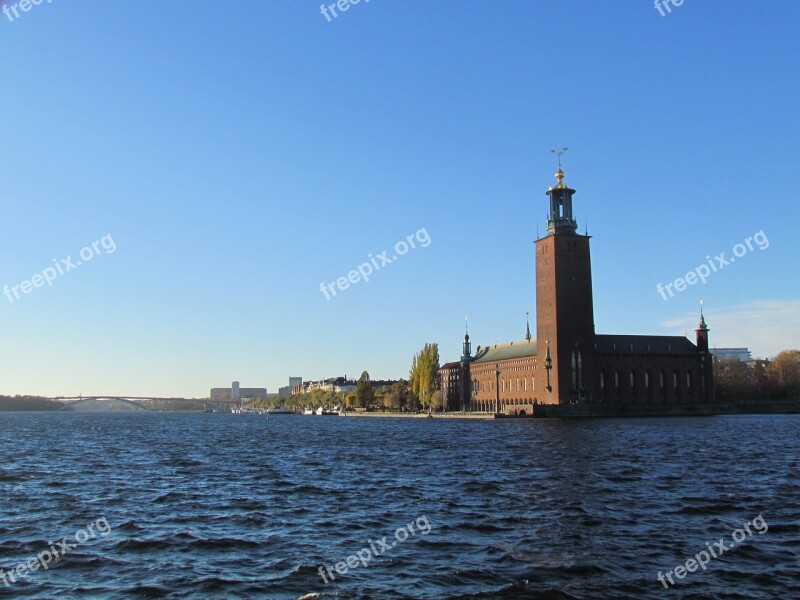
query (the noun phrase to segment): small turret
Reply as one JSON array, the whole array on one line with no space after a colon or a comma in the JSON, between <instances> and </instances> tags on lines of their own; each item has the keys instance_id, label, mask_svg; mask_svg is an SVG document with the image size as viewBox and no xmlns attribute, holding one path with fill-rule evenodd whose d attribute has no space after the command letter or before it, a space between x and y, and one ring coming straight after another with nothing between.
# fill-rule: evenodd
<instances>
[{"instance_id":1,"label":"small turret","mask_svg":"<svg viewBox=\"0 0 800 600\"><path fill-rule=\"evenodd\" d=\"M471 348L470 337L468 333L468 324L466 330L463 344L463 348L462 361L466 362L471 360Z\"/></svg>"},{"instance_id":2,"label":"small turret","mask_svg":"<svg viewBox=\"0 0 800 600\"><path fill-rule=\"evenodd\" d=\"M696 330L696 337L698 350L701 352L709 352L709 329L705 321L701 302L701 316L699 324Z\"/></svg>"}]
</instances>

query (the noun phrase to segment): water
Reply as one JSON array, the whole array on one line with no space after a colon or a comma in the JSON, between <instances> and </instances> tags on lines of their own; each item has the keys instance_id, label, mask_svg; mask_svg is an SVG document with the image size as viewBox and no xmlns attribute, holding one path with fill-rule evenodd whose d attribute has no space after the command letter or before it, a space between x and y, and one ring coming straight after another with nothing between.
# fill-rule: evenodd
<instances>
[{"instance_id":1,"label":"water","mask_svg":"<svg viewBox=\"0 0 800 600\"><path fill-rule=\"evenodd\" d=\"M0 581L0 597L29 598L294 598L312 593L324 598L665 598L800 598L800 416L770 416L584 421L487 421L238 416L223 414L117 413L0 413L0 565L7 571L105 516L111 532L91 538L56 562L7 587ZM751 537L666 591L656 577L695 555L761 514L770 529ZM396 546L342 576L332 566L384 537ZM414 521L416 534L398 543L394 531ZM321 565L330 566L336 581L325 584L317 571Z\"/></svg>"}]
</instances>

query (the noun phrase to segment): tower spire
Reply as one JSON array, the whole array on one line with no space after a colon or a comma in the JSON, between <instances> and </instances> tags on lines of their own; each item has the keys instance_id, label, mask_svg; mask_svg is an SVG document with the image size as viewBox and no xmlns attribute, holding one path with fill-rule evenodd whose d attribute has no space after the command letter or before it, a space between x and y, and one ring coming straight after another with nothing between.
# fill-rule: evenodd
<instances>
[{"instance_id":1,"label":"tower spire","mask_svg":"<svg viewBox=\"0 0 800 600\"><path fill-rule=\"evenodd\" d=\"M526 312L526 334L525 339L529 342L532 338L530 331L529 320L529 312Z\"/></svg>"},{"instance_id":2,"label":"tower spire","mask_svg":"<svg viewBox=\"0 0 800 600\"><path fill-rule=\"evenodd\" d=\"M574 234L577 229L577 224L573 216L572 199L575 190L568 187L564 182L565 174L562 169L561 162L561 155L569 149L565 147L560 150L553 149L550 151L558 157L558 169L555 175L557 182L556 187L550 187L546 193L550 198L550 211L548 216L547 225L548 233L561 233Z\"/></svg>"},{"instance_id":3,"label":"tower spire","mask_svg":"<svg viewBox=\"0 0 800 600\"><path fill-rule=\"evenodd\" d=\"M705 321L703 311L703 302L701 299L700 317L700 321L696 330L696 339L698 350L701 352L709 352L709 329Z\"/></svg>"},{"instance_id":4,"label":"tower spire","mask_svg":"<svg viewBox=\"0 0 800 600\"><path fill-rule=\"evenodd\" d=\"M462 361L468 361L471 357L471 348L470 337L468 333L468 319L465 314L465 335L463 345L463 350Z\"/></svg>"}]
</instances>

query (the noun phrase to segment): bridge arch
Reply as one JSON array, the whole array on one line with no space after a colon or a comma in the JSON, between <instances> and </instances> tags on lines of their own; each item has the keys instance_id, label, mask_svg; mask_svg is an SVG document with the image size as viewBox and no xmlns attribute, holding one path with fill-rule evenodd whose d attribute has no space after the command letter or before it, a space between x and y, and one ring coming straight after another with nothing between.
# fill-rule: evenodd
<instances>
[{"instance_id":1,"label":"bridge arch","mask_svg":"<svg viewBox=\"0 0 800 600\"><path fill-rule=\"evenodd\" d=\"M95 397L85 397L65 403L61 409L63 411L69 410L74 407L84 403L105 400L112 400L128 404L145 411L150 411L150 408L138 402L120 397L99 396Z\"/></svg>"}]
</instances>

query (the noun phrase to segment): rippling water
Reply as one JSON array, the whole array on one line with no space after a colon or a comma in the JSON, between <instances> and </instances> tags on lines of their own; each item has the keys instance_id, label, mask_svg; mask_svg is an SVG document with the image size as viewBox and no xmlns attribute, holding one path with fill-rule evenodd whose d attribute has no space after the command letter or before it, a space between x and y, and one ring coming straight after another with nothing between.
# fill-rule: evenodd
<instances>
[{"instance_id":1,"label":"rippling water","mask_svg":"<svg viewBox=\"0 0 800 600\"><path fill-rule=\"evenodd\" d=\"M800 416L778 416L582 421L377 419L145 413L0 413L0 565L7 571L105 516L112 530L89 540L56 562L7 587L0 580L0 595L24 598L286 598L442 598L800 598ZM770 530L753 536L666 591L655 577L659 571L669 571L761 513ZM432 526L427 536L420 529L368 564L338 576L332 566L385 537L394 542L396 529L421 518ZM337 581L325 584L317 571L321 565L331 567Z\"/></svg>"}]
</instances>

